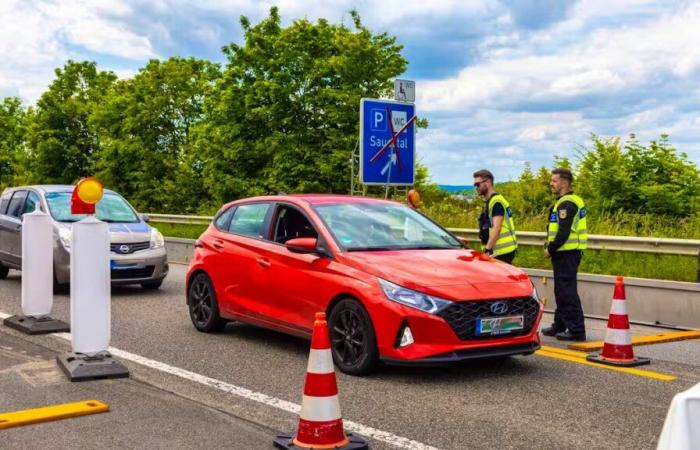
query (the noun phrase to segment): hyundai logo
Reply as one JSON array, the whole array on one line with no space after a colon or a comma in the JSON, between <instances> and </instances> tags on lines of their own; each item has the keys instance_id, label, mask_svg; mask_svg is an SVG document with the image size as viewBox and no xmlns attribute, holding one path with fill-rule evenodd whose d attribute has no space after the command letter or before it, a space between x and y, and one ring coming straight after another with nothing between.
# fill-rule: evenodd
<instances>
[{"instance_id":1,"label":"hyundai logo","mask_svg":"<svg viewBox=\"0 0 700 450\"><path fill-rule=\"evenodd\" d=\"M122 253L129 253L130 247L127 245L122 245L119 247L119 251Z\"/></svg>"},{"instance_id":2,"label":"hyundai logo","mask_svg":"<svg viewBox=\"0 0 700 450\"><path fill-rule=\"evenodd\" d=\"M490 305L490 309L493 314L499 314L497 315L505 314L508 310L508 305L506 302L500 301L494 303Z\"/></svg>"}]
</instances>

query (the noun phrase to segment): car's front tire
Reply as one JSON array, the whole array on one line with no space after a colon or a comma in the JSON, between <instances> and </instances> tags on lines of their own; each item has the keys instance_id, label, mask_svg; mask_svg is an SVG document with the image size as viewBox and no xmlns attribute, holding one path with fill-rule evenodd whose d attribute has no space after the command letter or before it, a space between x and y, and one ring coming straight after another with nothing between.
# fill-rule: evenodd
<instances>
[{"instance_id":1,"label":"car's front tire","mask_svg":"<svg viewBox=\"0 0 700 450\"><path fill-rule=\"evenodd\" d=\"M334 362L342 372L352 375L366 375L376 368L379 362L379 356L374 329L368 313L362 304L353 298L346 298L339 301L332 309L329 316L329 329L331 340L331 348Z\"/></svg>"},{"instance_id":2,"label":"car's front tire","mask_svg":"<svg viewBox=\"0 0 700 450\"><path fill-rule=\"evenodd\" d=\"M204 272L197 273L189 284L187 303L189 307L189 313L193 324L198 331L205 332L213 332L222 330L225 326L227 322L220 317L218 303L213 284L208 276Z\"/></svg>"}]
</instances>

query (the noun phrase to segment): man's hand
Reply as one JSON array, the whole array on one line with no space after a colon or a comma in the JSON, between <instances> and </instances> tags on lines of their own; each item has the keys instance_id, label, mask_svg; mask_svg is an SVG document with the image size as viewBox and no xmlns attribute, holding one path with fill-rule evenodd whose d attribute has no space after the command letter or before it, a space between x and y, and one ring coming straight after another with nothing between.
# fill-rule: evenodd
<instances>
[{"instance_id":1,"label":"man's hand","mask_svg":"<svg viewBox=\"0 0 700 450\"><path fill-rule=\"evenodd\" d=\"M544 255L546 258L550 258L551 256L551 255L546 247L544 250Z\"/></svg>"}]
</instances>

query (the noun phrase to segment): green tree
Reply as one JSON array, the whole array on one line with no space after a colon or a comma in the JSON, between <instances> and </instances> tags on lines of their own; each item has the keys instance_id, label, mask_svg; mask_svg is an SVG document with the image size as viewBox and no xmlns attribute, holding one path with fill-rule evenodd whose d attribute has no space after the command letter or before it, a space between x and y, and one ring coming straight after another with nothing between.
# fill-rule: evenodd
<instances>
[{"instance_id":1,"label":"green tree","mask_svg":"<svg viewBox=\"0 0 700 450\"><path fill-rule=\"evenodd\" d=\"M22 162L25 150L26 126L28 115L28 111L24 107L20 99L15 97L6 97L0 104L0 190L14 183L15 179L22 176L24 168Z\"/></svg>"},{"instance_id":2,"label":"green tree","mask_svg":"<svg viewBox=\"0 0 700 450\"><path fill-rule=\"evenodd\" d=\"M668 143L668 136L662 135L658 141L652 141L646 146L640 144L633 133L623 147L619 138L604 139L597 136L592 136L593 147L580 151L579 175L577 183L578 189L595 210L611 212L620 211L680 216L688 216L694 214L700 207L700 173L695 165L688 160L686 153L680 153Z\"/></svg>"},{"instance_id":3,"label":"green tree","mask_svg":"<svg viewBox=\"0 0 700 450\"><path fill-rule=\"evenodd\" d=\"M204 162L204 181L211 196L211 206L243 196L281 191L294 192L349 192L349 161L358 133L358 111L361 98L388 95L392 87L391 79L404 72L407 62L400 54L402 47L386 34L373 34L363 26L357 13L351 12L354 28L331 24L322 18L314 23L307 20L298 20L283 28L277 8L273 7L268 17L253 27L245 16L240 19L246 39L243 46L232 44L224 48L228 62L214 93L205 104L207 120L198 127L196 147Z\"/></svg>"},{"instance_id":4,"label":"green tree","mask_svg":"<svg viewBox=\"0 0 700 450\"><path fill-rule=\"evenodd\" d=\"M192 151L191 136L193 127L203 119L203 101L211 93L214 83L220 73L217 65L204 60L177 58L171 58L165 61L151 60L137 75L130 79L118 81L100 106L94 112L91 122L99 131L102 138L101 147L96 165L98 175L106 185L116 189L132 201L137 208L150 211L185 212L196 211L204 194L201 176L204 161Z\"/></svg>"},{"instance_id":5,"label":"green tree","mask_svg":"<svg viewBox=\"0 0 700 450\"><path fill-rule=\"evenodd\" d=\"M32 177L34 181L44 183L74 183L78 178L93 174L93 157L100 145L98 135L90 124L89 119L95 107L100 104L105 94L116 79L113 72L98 71L95 62L80 62L68 61L63 68L55 70L56 77L47 90L38 101L29 132L28 140L32 166Z\"/></svg>"}]
</instances>

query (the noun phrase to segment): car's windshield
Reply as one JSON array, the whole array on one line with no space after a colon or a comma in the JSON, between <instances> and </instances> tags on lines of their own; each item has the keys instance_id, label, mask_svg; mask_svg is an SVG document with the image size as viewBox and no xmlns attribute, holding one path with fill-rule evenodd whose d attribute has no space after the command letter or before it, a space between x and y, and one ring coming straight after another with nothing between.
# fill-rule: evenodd
<instances>
[{"instance_id":1,"label":"car's windshield","mask_svg":"<svg viewBox=\"0 0 700 450\"><path fill-rule=\"evenodd\" d=\"M139 222L139 218L122 197L113 193L105 193L103 197L96 205L96 215L98 219L108 222L128 222L132 223ZM45 194L51 215L56 220L62 222L76 222L87 216L83 214L77 216L70 213L71 192L50 192Z\"/></svg>"},{"instance_id":2,"label":"car's windshield","mask_svg":"<svg viewBox=\"0 0 700 450\"><path fill-rule=\"evenodd\" d=\"M317 205L315 208L339 244L347 251L383 250L424 249L450 249L462 247L460 242L443 229L422 215L411 209L397 204L368 202Z\"/></svg>"}]
</instances>

